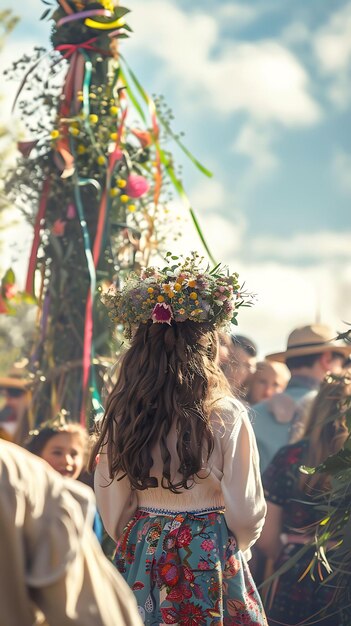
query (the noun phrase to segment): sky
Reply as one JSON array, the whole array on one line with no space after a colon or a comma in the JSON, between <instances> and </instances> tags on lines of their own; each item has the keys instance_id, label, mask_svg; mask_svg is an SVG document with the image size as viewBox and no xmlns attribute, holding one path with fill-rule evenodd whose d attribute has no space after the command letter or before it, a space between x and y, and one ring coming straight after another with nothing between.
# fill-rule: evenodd
<instances>
[{"instance_id":1,"label":"sky","mask_svg":"<svg viewBox=\"0 0 351 626\"><path fill-rule=\"evenodd\" d=\"M239 332L250 336L258 345L260 356L283 349L289 332L297 326L322 321L339 330L346 330L344 322L351 322L351 140L350 123L351 99L351 2L339 0L251 0L245 3L217 0L127 0L124 4L132 10L128 20L134 32L122 45L122 52L148 92L152 94L163 94L175 117L173 129L185 133L184 144L214 173L211 179L206 178L175 148L174 154L183 171L183 182L214 256L239 274L247 289L257 294L255 306L239 314ZM2 67L35 45L48 45L51 24L38 20L45 7L39 0L28 0L21 10L22 20L9 39L0 61ZM182 251L202 247L182 208L182 237L172 248ZM26 234L18 245L18 229L14 242L9 234L4 245L21 271L30 239ZM6 97L2 107L4 116L16 88L6 83ZM17 245L23 246L22 261L18 261ZM9 0L0 0L1 9L9 7Z\"/></svg>"}]
</instances>

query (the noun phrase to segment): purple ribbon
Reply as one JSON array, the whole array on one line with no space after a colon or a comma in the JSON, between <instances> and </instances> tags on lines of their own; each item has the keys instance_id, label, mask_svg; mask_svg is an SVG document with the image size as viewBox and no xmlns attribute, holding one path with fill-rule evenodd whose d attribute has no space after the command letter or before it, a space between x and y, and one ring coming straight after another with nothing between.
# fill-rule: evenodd
<instances>
[{"instance_id":1,"label":"purple ribbon","mask_svg":"<svg viewBox=\"0 0 351 626\"><path fill-rule=\"evenodd\" d=\"M98 16L100 15L106 17L113 17L113 13L106 9L95 9L93 10L83 11L66 16L60 19L57 24L57 28L68 22L75 21L75 20L84 19L93 16Z\"/></svg>"}]
</instances>

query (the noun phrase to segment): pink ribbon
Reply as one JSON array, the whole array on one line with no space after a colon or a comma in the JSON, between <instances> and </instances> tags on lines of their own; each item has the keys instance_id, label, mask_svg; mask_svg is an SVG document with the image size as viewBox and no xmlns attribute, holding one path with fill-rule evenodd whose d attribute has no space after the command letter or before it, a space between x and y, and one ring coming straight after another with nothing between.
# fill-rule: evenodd
<instances>
[{"instance_id":1,"label":"pink ribbon","mask_svg":"<svg viewBox=\"0 0 351 626\"><path fill-rule=\"evenodd\" d=\"M38 211L35 222L34 231L34 235L30 258L27 275L25 290L28 294L34 295L34 275L36 266L37 254L39 246L40 240L40 234L41 222L45 215L50 186L50 180L46 179L44 183Z\"/></svg>"},{"instance_id":2,"label":"pink ribbon","mask_svg":"<svg viewBox=\"0 0 351 626\"><path fill-rule=\"evenodd\" d=\"M66 52L63 56L63 58L68 58L81 49L91 50L107 56L111 56L111 52L94 46L92 44L97 41L98 37L95 37L83 42L75 44L61 44L55 47L55 50L63 52L66 50Z\"/></svg>"}]
</instances>

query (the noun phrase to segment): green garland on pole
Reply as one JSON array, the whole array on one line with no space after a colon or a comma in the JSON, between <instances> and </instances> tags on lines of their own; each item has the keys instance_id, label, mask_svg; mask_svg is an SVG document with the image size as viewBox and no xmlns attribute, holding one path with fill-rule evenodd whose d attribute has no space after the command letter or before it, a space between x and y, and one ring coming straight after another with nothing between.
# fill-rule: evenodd
<instances>
[{"instance_id":1,"label":"green garland on pole","mask_svg":"<svg viewBox=\"0 0 351 626\"><path fill-rule=\"evenodd\" d=\"M148 95L119 51L119 40L127 38L131 30L126 21L129 10L112 1L42 0L47 7L41 18L53 20L51 40L53 49L48 52L38 48L31 59L25 58L15 64L13 75L22 78L15 101L34 139L18 144L22 155L6 181L8 196L22 209L35 229L25 291L38 301L38 324L35 345L30 361L33 374L33 412L36 423L48 420L64 408L73 419L89 425L92 416L101 410L100 393L103 375L112 358L112 333L105 308L101 305L98 292L104 284L120 283L126 273L148 264L151 253L162 250L167 231L173 227L166 204L172 187L187 205L200 238L211 259L211 253L173 164L172 155L163 146L165 137L171 137L200 171L208 176L212 175L187 149L171 129L168 114L161 100L155 101Z\"/></svg>"}]
</instances>

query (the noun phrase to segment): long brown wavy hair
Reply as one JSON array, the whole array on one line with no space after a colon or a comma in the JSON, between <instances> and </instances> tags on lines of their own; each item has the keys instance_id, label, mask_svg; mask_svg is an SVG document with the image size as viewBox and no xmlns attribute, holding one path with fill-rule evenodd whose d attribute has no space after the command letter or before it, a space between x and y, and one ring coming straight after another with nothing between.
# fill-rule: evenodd
<instances>
[{"instance_id":1,"label":"long brown wavy hair","mask_svg":"<svg viewBox=\"0 0 351 626\"><path fill-rule=\"evenodd\" d=\"M172 321L171 325L148 322L140 325L129 348L122 359L118 380L108 399L98 438L93 449L90 464L92 469L97 454L106 446L110 476L112 480L117 474L119 479L127 475L133 488L141 490L158 486L157 479L149 475L153 463L151 453L155 444L159 442L163 464L162 486L177 494L181 488L188 489L204 463L204 449L208 459L213 449L214 439L210 416L214 404L219 398L230 394L229 386L217 363L218 339L212 324L187 321L179 323ZM177 448L180 464L178 469L181 479L177 483L171 480L171 457L167 444L167 437L174 422L176 423Z\"/></svg>"},{"instance_id":2,"label":"long brown wavy hair","mask_svg":"<svg viewBox=\"0 0 351 626\"><path fill-rule=\"evenodd\" d=\"M309 443L307 455L304 464L308 467L316 467L325 461L327 457L338 452L343 446L349 435L349 431L345 417L346 411L350 413L351 380L348 375L337 377L329 377L323 382L310 410L306 433ZM300 486L309 492L317 490L323 490L329 486L329 474L317 472L312 475L303 474L300 480Z\"/></svg>"}]
</instances>

